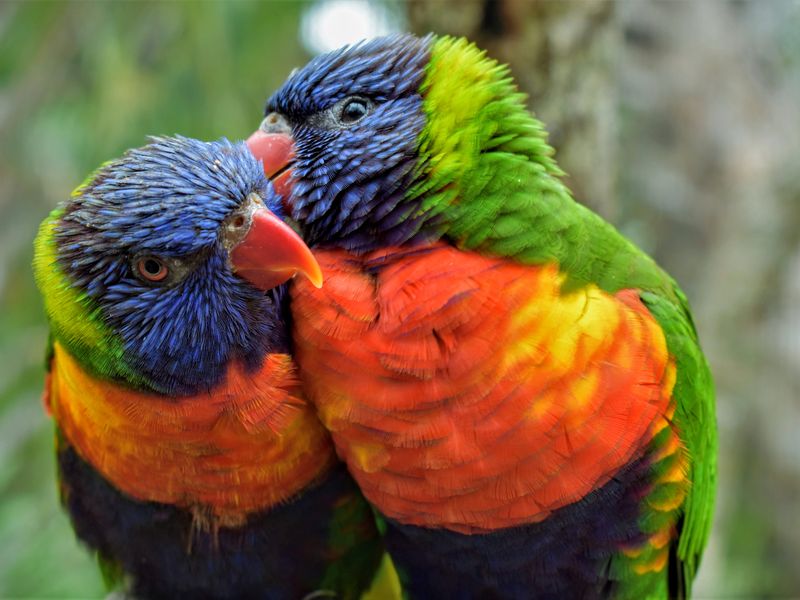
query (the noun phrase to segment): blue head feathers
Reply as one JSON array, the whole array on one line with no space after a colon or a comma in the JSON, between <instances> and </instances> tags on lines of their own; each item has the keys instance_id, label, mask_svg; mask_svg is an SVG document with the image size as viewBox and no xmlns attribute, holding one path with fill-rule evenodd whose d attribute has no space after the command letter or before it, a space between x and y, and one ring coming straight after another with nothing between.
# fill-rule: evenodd
<instances>
[{"instance_id":1,"label":"blue head feathers","mask_svg":"<svg viewBox=\"0 0 800 600\"><path fill-rule=\"evenodd\" d=\"M422 225L411 216L416 207L403 198L415 175L418 138L425 123L420 90L429 56L431 37L419 38L409 35L396 35L369 41L319 56L295 73L267 102L265 113L283 119L291 128L297 151L293 167L294 179L292 216L302 224L304 237L310 244L335 243L355 251L366 250L375 246L375 233L380 231L384 244L399 243L414 237Z\"/></svg>"},{"instance_id":2,"label":"blue head feathers","mask_svg":"<svg viewBox=\"0 0 800 600\"><path fill-rule=\"evenodd\" d=\"M107 352L86 366L106 376L131 379L126 373L136 374L134 383L170 395L189 394L214 385L221 379L230 360L237 359L254 368L260 364L267 351L284 351L287 344L278 291L265 293L233 274L222 233L225 219L255 193L279 214L280 204L259 165L243 143L234 144L224 140L206 143L182 137L152 139L147 146L127 152L123 157L103 165L58 213L53 230L58 267L68 283L81 293L74 296L91 307L115 342L108 347L122 347L121 357ZM68 324L53 323L56 334L70 330ZM62 335L61 342L70 347L70 335ZM49 314L51 321L58 321L59 314ZM74 351L80 361L83 353Z\"/></svg>"}]
</instances>

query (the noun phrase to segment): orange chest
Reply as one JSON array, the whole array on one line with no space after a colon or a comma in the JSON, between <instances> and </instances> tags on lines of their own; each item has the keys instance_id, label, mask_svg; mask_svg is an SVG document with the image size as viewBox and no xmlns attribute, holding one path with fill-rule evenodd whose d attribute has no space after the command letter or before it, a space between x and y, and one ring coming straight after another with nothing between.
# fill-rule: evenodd
<instances>
[{"instance_id":1,"label":"orange chest","mask_svg":"<svg viewBox=\"0 0 800 600\"><path fill-rule=\"evenodd\" d=\"M321 291L296 281L292 300L296 351L305 387L344 458L369 500L388 516L407 523L469 532L523 524L545 518L551 511L582 498L637 455L668 416L674 372L662 332L632 290L611 295L593 286L562 295L562 276L554 265L534 267L484 257L440 244L417 250L391 250L357 258L338 251L324 251L317 254L326 278Z\"/></svg>"},{"instance_id":2,"label":"orange chest","mask_svg":"<svg viewBox=\"0 0 800 600\"><path fill-rule=\"evenodd\" d=\"M251 512L265 509L294 495L319 476L332 464L334 457L330 439L302 397L293 364L289 355L277 354L268 356L258 373L247 373L237 365L231 365L223 383L210 393L170 399L125 388L90 376L60 345L56 343L49 386L50 409L64 435L80 455L116 487L134 498L171 504L208 512L223 524L237 525Z\"/></svg>"}]
</instances>

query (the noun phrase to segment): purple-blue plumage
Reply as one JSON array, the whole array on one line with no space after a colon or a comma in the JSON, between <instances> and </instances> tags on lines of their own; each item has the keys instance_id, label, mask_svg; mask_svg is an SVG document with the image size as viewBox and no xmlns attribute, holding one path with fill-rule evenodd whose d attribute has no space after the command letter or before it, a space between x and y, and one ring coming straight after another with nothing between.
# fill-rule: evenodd
<instances>
[{"instance_id":1,"label":"purple-blue plumage","mask_svg":"<svg viewBox=\"0 0 800 600\"><path fill-rule=\"evenodd\" d=\"M378 103L418 93L424 69L429 60L431 36L420 38L409 35L400 34L378 38L318 56L292 75L276 94L267 101L267 113L280 106L286 116L298 118L317 113L327 108L340 99L353 95L369 96Z\"/></svg>"},{"instance_id":2,"label":"purple-blue plumage","mask_svg":"<svg viewBox=\"0 0 800 600\"><path fill-rule=\"evenodd\" d=\"M415 177L417 141L425 122L419 90L429 58L430 37L390 36L316 58L298 72L267 102L266 113L277 112L291 125L297 149L294 176L292 216L303 223L304 238L310 245L342 245L355 252L375 248L377 231L386 245L413 240L419 233L426 216L411 217L421 201L409 201L405 196ZM345 125L344 102L357 97L370 105L370 113L357 123Z\"/></svg>"},{"instance_id":3,"label":"purple-blue plumage","mask_svg":"<svg viewBox=\"0 0 800 600\"><path fill-rule=\"evenodd\" d=\"M122 340L125 368L142 377L138 384L167 395L189 395L218 383L231 359L239 359L252 369L260 365L267 351L284 352L289 347L284 327L275 325L286 316L279 307L278 291L262 292L224 268L228 253L219 242L219 230L223 220L253 192L270 201L269 210L281 215L280 199L271 192L259 164L243 143L234 144L224 139L208 143L182 137L152 139L151 143L103 166L67 205L55 231L59 262L67 278L99 307L105 324ZM168 262L172 279L156 286L136 276L130 266L140 257L153 254ZM118 366L111 361L92 366L103 376L119 377ZM84 356L78 348L73 354Z\"/></svg>"}]
</instances>

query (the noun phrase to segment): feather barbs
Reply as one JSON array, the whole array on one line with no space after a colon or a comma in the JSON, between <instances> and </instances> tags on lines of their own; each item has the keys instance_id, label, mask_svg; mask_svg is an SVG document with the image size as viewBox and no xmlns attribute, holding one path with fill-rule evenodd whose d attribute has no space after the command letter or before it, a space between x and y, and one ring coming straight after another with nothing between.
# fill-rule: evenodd
<instances>
[{"instance_id":1,"label":"feather barbs","mask_svg":"<svg viewBox=\"0 0 800 600\"><path fill-rule=\"evenodd\" d=\"M553 511L578 500L607 481L626 463L642 455L655 432L652 424L668 411L674 378L662 331L632 290L611 294L589 285L565 294L561 289L564 277L555 265L531 267L434 244L423 249L390 249L359 257L340 251L319 251L318 258L332 286L313 291L301 281L294 286L293 303L297 359L302 372L314 373L306 388L367 497L387 516L405 523L474 533L543 520Z\"/></svg>"},{"instance_id":2,"label":"feather barbs","mask_svg":"<svg viewBox=\"0 0 800 600\"><path fill-rule=\"evenodd\" d=\"M230 366L224 382L211 392L189 397L167 399L151 393L136 391L110 381L99 380L88 373L56 342L52 364L50 406L61 430L79 455L119 489L137 499L172 504L187 508L202 507L223 525L240 525L249 513L265 509L290 498L325 473L335 460L330 440L301 396L291 357L284 354L269 354L258 372L250 373L236 363Z\"/></svg>"}]
</instances>

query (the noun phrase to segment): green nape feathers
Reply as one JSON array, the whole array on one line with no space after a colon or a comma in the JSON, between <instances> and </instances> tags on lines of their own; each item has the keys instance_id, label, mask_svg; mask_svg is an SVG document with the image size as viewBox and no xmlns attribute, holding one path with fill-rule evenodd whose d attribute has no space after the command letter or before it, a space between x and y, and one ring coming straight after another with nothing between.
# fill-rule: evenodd
<instances>
[{"instance_id":1,"label":"green nape feathers","mask_svg":"<svg viewBox=\"0 0 800 600\"><path fill-rule=\"evenodd\" d=\"M409 197L426 194L424 206L445 213L446 235L463 248L516 259L523 263L538 264L555 260L568 275L565 290L592 282L611 293L628 286L673 295L673 282L653 261L598 216L573 200L569 191L559 178L563 173L556 163L543 125L529 113L507 67L499 64L466 40L443 37L434 42L422 89L427 120L420 138L420 162L427 178L409 191Z\"/></svg>"}]
</instances>

